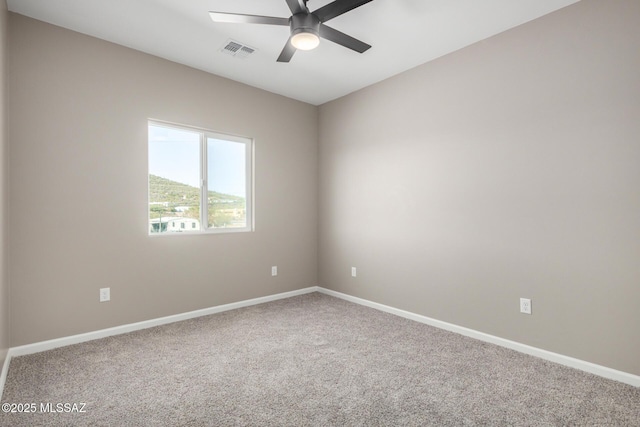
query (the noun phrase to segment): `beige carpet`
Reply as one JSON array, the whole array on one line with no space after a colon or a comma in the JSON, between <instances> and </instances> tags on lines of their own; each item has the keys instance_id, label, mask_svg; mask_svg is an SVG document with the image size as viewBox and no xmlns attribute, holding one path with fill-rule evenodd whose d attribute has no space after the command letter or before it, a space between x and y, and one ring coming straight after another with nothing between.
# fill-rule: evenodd
<instances>
[{"instance_id":1,"label":"beige carpet","mask_svg":"<svg viewBox=\"0 0 640 427\"><path fill-rule=\"evenodd\" d=\"M0 413L0 426L231 426L236 425L335 426L640 426L640 389L569 368L321 294L314 293L12 359L2 403L36 404L37 413ZM41 413L41 402L56 412Z\"/></svg>"}]
</instances>

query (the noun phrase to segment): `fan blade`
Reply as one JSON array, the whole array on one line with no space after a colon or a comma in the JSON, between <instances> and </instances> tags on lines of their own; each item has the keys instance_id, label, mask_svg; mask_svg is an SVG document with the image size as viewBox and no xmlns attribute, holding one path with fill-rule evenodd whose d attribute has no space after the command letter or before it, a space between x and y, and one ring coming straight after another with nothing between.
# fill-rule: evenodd
<instances>
[{"instance_id":1,"label":"fan blade","mask_svg":"<svg viewBox=\"0 0 640 427\"><path fill-rule=\"evenodd\" d=\"M306 6L306 1L304 0L286 0L287 4L291 10L292 14L304 13L308 13L308 10Z\"/></svg>"},{"instance_id":2,"label":"fan blade","mask_svg":"<svg viewBox=\"0 0 640 427\"><path fill-rule=\"evenodd\" d=\"M289 26L289 19L287 18L252 15L217 12L209 12L211 18L214 22L235 23L261 24L276 25Z\"/></svg>"},{"instance_id":3,"label":"fan blade","mask_svg":"<svg viewBox=\"0 0 640 427\"><path fill-rule=\"evenodd\" d=\"M321 37L343 46L353 50L357 52L362 53L372 47L365 43L339 31L327 26L323 24L320 24L319 33Z\"/></svg>"},{"instance_id":4,"label":"fan blade","mask_svg":"<svg viewBox=\"0 0 640 427\"><path fill-rule=\"evenodd\" d=\"M336 0L320 8L313 12L312 11L313 15L317 16L321 22L325 22L363 5L373 0Z\"/></svg>"},{"instance_id":5,"label":"fan blade","mask_svg":"<svg viewBox=\"0 0 640 427\"><path fill-rule=\"evenodd\" d=\"M290 37L277 60L277 62L283 62L288 63L291 59L297 49L291 44L291 39Z\"/></svg>"}]
</instances>

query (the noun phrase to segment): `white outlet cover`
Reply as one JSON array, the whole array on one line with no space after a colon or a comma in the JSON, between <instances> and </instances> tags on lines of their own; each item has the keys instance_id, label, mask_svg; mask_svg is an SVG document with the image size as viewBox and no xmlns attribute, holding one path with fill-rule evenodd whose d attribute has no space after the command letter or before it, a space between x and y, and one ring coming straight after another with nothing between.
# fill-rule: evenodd
<instances>
[{"instance_id":1,"label":"white outlet cover","mask_svg":"<svg viewBox=\"0 0 640 427\"><path fill-rule=\"evenodd\" d=\"M356 277L357 275L356 267L352 267L351 269L351 273L352 277Z\"/></svg>"},{"instance_id":2,"label":"white outlet cover","mask_svg":"<svg viewBox=\"0 0 640 427\"><path fill-rule=\"evenodd\" d=\"M110 288L100 288L100 302L105 302L110 301Z\"/></svg>"},{"instance_id":3,"label":"white outlet cover","mask_svg":"<svg viewBox=\"0 0 640 427\"><path fill-rule=\"evenodd\" d=\"M532 313L531 308L531 299L525 298L520 298L520 312L526 314L530 314Z\"/></svg>"},{"instance_id":4,"label":"white outlet cover","mask_svg":"<svg viewBox=\"0 0 640 427\"><path fill-rule=\"evenodd\" d=\"M272 276L277 276L278 272L277 270L277 266L272 266L271 268L271 272Z\"/></svg>"}]
</instances>

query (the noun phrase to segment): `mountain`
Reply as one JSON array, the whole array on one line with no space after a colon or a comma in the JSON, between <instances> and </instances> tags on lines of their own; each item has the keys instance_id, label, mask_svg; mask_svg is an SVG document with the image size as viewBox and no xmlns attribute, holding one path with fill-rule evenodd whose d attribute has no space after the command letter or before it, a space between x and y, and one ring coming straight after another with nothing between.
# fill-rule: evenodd
<instances>
[{"instance_id":1,"label":"mountain","mask_svg":"<svg viewBox=\"0 0 640 427\"><path fill-rule=\"evenodd\" d=\"M149 174L149 220L164 217L184 217L200 219L200 189L195 187L158 176ZM246 207L245 198L213 191L208 191L208 226L221 227L246 226Z\"/></svg>"},{"instance_id":2,"label":"mountain","mask_svg":"<svg viewBox=\"0 0 640 427\"><path fill-rule=\"evenodd\" d=\"M200 202L200 189L195 187L155 175L149 173L149 203L168 203L170 207L183 206L199 206ZM244 204L245 199L242 197L212 191L208 191L209 204L216 204L221 203L228 204Z\"/></svg>"}]
</instances>

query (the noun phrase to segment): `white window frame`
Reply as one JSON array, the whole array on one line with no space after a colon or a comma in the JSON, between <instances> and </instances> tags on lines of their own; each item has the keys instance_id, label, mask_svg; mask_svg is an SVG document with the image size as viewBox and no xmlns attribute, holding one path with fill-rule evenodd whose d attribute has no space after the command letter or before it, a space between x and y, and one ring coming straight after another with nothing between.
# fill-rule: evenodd
<instances>
[{"instance_id":1,"label":"white window frame","mask_svg":"<svg viewBox=\"0 0 640 427\"><path fill-rule=\"evenodd\" d=\"M201 128L150 119L146 127L154 126L187 131L199 134L200 158L200 230L192 231L186 228L184 232L177 233L163 232L153 233L149 229L148 236L156 236L230 233L254 231L254 212L253 207L254 195L253 166L254 150L254 142L252 138L226 134ZM208 220L208 163L207 142L209 138L245 144L245 195L246 227L208 227ZM149 220L149 199L150 191L147 187L147 224ZM148 180L150 170L148 162L147 175ZM147 133L147 147L149 143L149 137Z\"/></svg>"}]
</instances>

